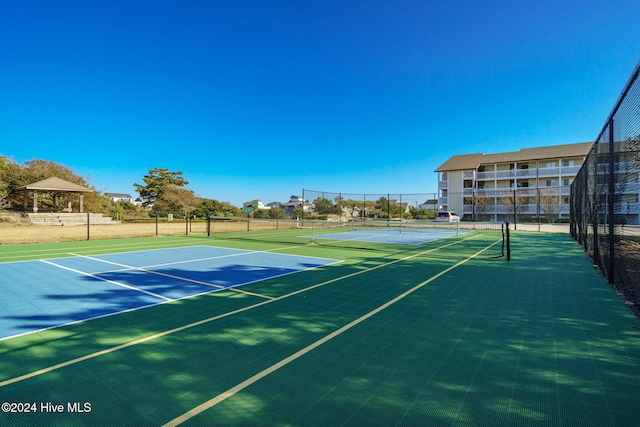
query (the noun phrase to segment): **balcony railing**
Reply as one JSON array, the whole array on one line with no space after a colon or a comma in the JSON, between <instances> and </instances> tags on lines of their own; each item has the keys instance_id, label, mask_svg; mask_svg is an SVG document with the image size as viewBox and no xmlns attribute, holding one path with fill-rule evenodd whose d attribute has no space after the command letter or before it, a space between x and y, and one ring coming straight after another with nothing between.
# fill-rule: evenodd
<instances>
[{"instance_id":1,"label":"balcony railing","mask_svg":"<svg viewBox=\"0 0 640 427\"><path fill-rule=\"evenodd\" d=\"M483 207L482 211L481 213L477 206L475 208L475 213L480 215L489 214L513 214L513 207L508 207L504 204L500 203L498 204ZM528 205L518 207L517 210L518 215L524 215L529 216L538 214L543 215L545 214L545 210L541 208L538 212L537 204L526 204ZM552 209L547 207L547 213L555 212L553 213L556 214L569 215L570 211L568 204L561 204ZM463 206L463 214L474 214L474 206L467 204Z\"/></svg>"},{"instance_id":2,"label":"balcony railing","mask_svg":"<svg viewBox=\"0 0 640 427\"><path fill-rule=\"evenodd\" d=\"M546 177L569 176L575 176L580 169L580 166L573 166L571 167L537 168L505 170L501 171L494 171L478 172L475 179L479 181L484 180L502 179L517 178Z\"/></svg>"},{"instance_id":3,"label":"balcony railing","mask_svg":"<svg viewBox=\"0 0 640 427\"><path fill-rule=\"evenodd\" d=\"M570 186L551 186L545 187L519 187L515 188L511 187L503 188L468 189L463 189L463 196L468 197L496 197L498 198L512 195L514 190L515 190L518 196L529 197L537 197L539 192L542 195L548 195L569 196L571 188Z\"/></svg>"}]
</instances>

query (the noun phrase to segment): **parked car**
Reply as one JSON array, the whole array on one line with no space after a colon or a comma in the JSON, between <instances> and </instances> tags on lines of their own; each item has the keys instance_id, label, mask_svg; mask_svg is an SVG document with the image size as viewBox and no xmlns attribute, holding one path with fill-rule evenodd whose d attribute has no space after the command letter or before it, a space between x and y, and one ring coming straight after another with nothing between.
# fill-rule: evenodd
<instances>
[{"instance_id":1,"label":"parked car","mask_svg":"<svg viewBox=\"0 0 640 427\"><path fill-rule=\"evenodd\" d=\"M449 222L459 222L460 220L460 216L458 216L455 212L449 211L441 211L443 212L438 212L436 216L436 221Z\"/></svg>"}]
</instances>

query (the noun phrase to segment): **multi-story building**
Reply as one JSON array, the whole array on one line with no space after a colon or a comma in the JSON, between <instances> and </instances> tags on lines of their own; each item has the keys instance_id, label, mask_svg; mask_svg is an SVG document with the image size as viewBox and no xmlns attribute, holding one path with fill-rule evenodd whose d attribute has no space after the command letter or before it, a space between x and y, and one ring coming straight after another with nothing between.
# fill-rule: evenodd
<instances>
[{"instance_id":1,"label":"multi-story building","mask_svg":"<svg viewBox=\"0 0 640 427\"><path fill-rule=\"evenodd\" d=\"M492 220L513 220L515 215L520 218L544 216L552 219L557 218L568 217L570 205L570 186L594 143L577 143L562 145L522 149L520 151L491 154L474 154L453 156L438 168L438 209L442 211L456 211L463 219Z\"/></svg>"}]
</instances>

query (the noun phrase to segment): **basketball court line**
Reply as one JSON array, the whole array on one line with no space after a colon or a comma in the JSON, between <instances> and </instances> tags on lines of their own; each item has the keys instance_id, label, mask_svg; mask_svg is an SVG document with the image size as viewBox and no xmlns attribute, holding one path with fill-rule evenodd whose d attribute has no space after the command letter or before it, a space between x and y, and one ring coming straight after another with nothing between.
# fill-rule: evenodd
<instances>
[{"instance_id":1,"label":"basketball court line","mask_svg":"<svg viewBox=\"0 0 640 427\"><path fill-rule=\"evenodd\" d=\"M225 313L207 318L168 330L112 347L63 362L6 380L0 381L0 387L6 386L15 383L42 375L78 363L151 341L169 335L186 330L227 317L257 308L264 305L272 303L321 287L379 269L439 250L456 244L462 241L456 241L434 248L430 249L372 267L322 282L293 292L276 297L272 300L267 300ZM475 256L498 243L498 240L473 256Z\"/></svg>"},{"instance_id":2,"label":"basketball court line","mask_svg":"<svg viewBox=\"0 0 640 427\"><path fill-rule=\"evenodd\" d=\"M274 364L233 387L196 407L165 424L161 427L174 427L179 425L193 417L211 408L221 402L229 398L258 381L292 362L347 331L387 308L447 273L464 264L490 248L498 242L496 242L454 265L447 268L383 304L342 327L318 340L288 357Z\"/></svg>"}]
</instances>

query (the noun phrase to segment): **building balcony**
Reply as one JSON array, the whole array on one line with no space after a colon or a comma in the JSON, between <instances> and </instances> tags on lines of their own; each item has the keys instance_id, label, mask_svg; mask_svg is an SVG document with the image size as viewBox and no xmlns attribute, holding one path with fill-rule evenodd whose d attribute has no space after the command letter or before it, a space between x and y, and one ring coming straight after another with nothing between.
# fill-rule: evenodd
<instances>
[{"instance_id":1,"label":"building balcony","mask_svg":"<svg viewBox=\"0 0 640 427\"><path fill-rule=\"evenodd\" d=\"M479 181L504 179L517 178L553 177L566 176L576 176L581 166L574 166L572 167L537 168L523 169L519 169L496 171L478 172L476 175L476 180Z\"/></svg>"},{"instance_id":2,"label":"building balcony","mask_svg":"<svg viewBox=\"0 0 640 427\"><path fill-rule=\"evenodd\" d=\"M516 187L473 189L463 189L463 196L468 197L496 197L498 198L507 196L513 194L514 190L515 190L518 196L529 197L537 197L540 190L543 196L545 192L556 193L553 195L564 196L570 196L571 186L557 186L549 187L543 186L545 187Z\"/></svg>"},{"instance_id":3,"label":"building balcony","mask_svg":"<svg viewBox=\"0 0 640 427\"><path fill-rule=\"evenodd\" d=\"M475 214L480 215L509 214L513 215L513 209L510 205L508 208L505 204L499 203L495 205L485 206L480 209L475 205ZM541 215L545 215L545 210L541 207L539 210L536 204L531 203L523 206L522 205L517 208L517 214L523 216L535 216L539 214ZM570 207L566 204L561 204L554 208L546 210L549 212L553 211L555 215L570 215ZM473 215L474 211L474 205L463 205L463 214Z\"/></svg>"}]
</instances>

